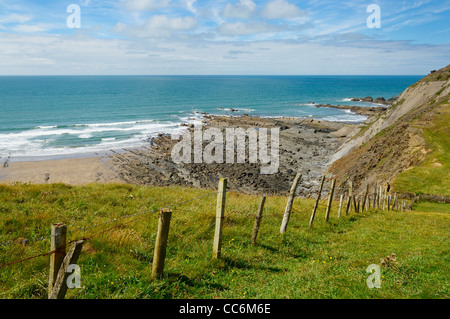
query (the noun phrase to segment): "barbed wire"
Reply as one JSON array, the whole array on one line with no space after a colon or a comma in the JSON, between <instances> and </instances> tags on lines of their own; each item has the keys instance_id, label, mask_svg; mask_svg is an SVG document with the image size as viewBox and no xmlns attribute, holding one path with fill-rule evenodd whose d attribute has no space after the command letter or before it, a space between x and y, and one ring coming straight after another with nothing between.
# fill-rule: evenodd
<instances>
[{"instance_id":1,"label":"barbed wire","mask_svg":"<svg viewBox=\"0 0 450 319\"><path fill-rule=\"evenodd\" d=\"M104 225L123 220L128 218L135 217L134 219L125 223L126 224L130 223L136 220L141 216L161 210L163 207L149 211L141 212L118 217L98 224L85 227L81 227L67 232L68 233L73 233L84 230L91 229ZM30 260L40 257L50 255L54 253L59 250L51 251L29 257L25 258L15 261L0 265L0 268ZM196 197L164 207L169 209L174 207L183 205L189 202L202 198L214 195L221 193L222 192L212 192L207 194ZM118 226L116 225L108 229L103 230L88 237L81 238L81 240L87 241L99 234L110 231ZM66 244L66 248L69 245L78 240L73 240ZM56 235L43 237L43 239L47 239L52 237ZM11 242L15 244L15 241Z\"/></svg>"},{"instance_id":2,"label":"barbed wire","mask_svg":"<svg viewBox=\"0 0 450 319\"><path fill-rule=\"evenodd\" d=\"M94 228L111 223L115 222L119 220L130 218L136 216L148 214L157 211L163 207L155 209L150 211L146 211L128 215L122 216L93 225L78 228L66 231L68 234L76 232ZM26 240L26 244L34 243L48 239L50 239L56 235L47 235L49 236L36 237L33 239L29 239L20 237L15 240L4 242L0 242L0 246L8 246L14 244L19 244L24 242L20 239ZM220 192L210 192L210 193L203 195L181 202L165 207L166 208L173 208L201 198L214 195Z\"/></svg>"}]
</instances>

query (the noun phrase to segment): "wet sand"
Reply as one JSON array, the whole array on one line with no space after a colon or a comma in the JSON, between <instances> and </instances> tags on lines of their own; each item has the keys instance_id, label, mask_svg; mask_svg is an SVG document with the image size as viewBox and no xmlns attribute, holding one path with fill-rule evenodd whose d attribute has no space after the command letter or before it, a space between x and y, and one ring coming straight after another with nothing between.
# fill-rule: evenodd
<instances>
[{"instance_id":1,"label":"wet sand","mask_svg":"<svg viewBox=\"0 0 450 319\"><path fill-rule=\"evenodd\" d=\"M63 183L71 185L81 185L93 183L123 183L123 180L119 178L118 174L109 168L106 163L106 159L102 157L90 157L88 158L77 158L39 161L17 162L7 163L5 166L3 161L0 168L0 183L8 184L18 182L37 184L54 183Z\"/></svg>"}]
</instances>

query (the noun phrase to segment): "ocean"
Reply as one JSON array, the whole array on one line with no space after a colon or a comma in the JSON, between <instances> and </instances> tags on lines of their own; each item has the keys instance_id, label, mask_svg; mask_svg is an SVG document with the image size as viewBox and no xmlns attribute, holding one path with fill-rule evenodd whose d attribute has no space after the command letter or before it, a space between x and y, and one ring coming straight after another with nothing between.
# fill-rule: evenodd
<instances>
[{"instance_id":1,"label":"ocean","mask_svg":"<svg viewBox=\"0 0 450 319\"><path fill-rule=\"evenodd\" d=\"M353 97L383 97L388 99L399 94L424 76L47 76L2 76L0 80L0 160L10 157L16 160L33 160L62 157L72 157L140 146L146 144L149 137L162 133L175 133L181 130L180 123L193 123L201 117L201 112L217 115L250 115L268 117L284 116L348 122L363 122L366 118L344 110L324 108L316 108L313 104L331 104L373 106L374 104L348 101Z\"/></svg>"}]
</instances>

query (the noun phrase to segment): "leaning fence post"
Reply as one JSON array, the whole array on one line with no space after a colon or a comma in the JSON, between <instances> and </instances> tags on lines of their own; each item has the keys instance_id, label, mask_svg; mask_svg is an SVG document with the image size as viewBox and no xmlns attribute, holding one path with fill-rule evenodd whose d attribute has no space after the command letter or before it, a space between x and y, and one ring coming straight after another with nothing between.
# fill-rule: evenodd
<instances>
[{"instance_id":1,"label":"leaning fence post","mask_svg":"<svg viewBox=\"0 0 450 319\"><path fill-rule=\"evenodd\" d=\"M351 205L351 203L352 197L350 196L348 196L346 206L346 215L348 215Z\"/></svg>"},{"instance_id":2,"label":"leaning fence post","mask_svg":"<svg viewBox=\"0 0 450 319\"><path fill-rule=\"evenodd\" d=\"M152 268L152 273L151 278L154 279L160 278L163 274L165 261L168 238L169 233L170 223L172 212L170 209L164 209L160 210L157 234L155 245L154 254Z\"/></svg>"},{"instance_id":3,"label":"leaning fence post","mask_svg":"<svg viewBox=\"0 0 450 319\"><path fill-rule=\"evenodd\" d=\"M57 279L56 279L53 287L52 292L49 296L49 299L64 299L68 288L67 281L69 277L67 270L70 265L76 265L83 246L84 240L80 240L73 243L69 251L64 258L62 263L57 274Z\"/></svg>"},{"instance_id":4,"label":"leaning fence post","mask_svg":"<svg viewBox=\"0 0 450 319\"><path fill-rule=\"evenodd\" d=\"M217 202L216 211L216 216L215 233L213 245L213 258L218 259L220 258L221 250L222 232L222 228L224 216L226 196L227 180L226 178L220 178L218 188Z\"/></svg>"},{"instance_id":5,"label":"leaning fence post","mask_svg":"<svg viewBox=\"0 0 450 319\"><path fill-rule=\"evenodd\" d=\"M257 214L255 220L252 236L252 244L255 245L256 245L256 240L258 235L259 229L263 214L265 201L266 200L266 196L263 196L259 205Z\"/></svg>"},{"instance_id":6,"label":"leaning fence post","mask_svg":"<svg viewBox=\"0 0 450 319\"><path fill-rule=\"evenodd\" d=\"M329 197L328 201L327 206L325 217L325 221L328 222L329 218L330 211L331 209L334 192L335 187L336 179L333 179L331 183L331 185Z\"/></svg>"},{"instance_id":7,"label":"leaning fence post","mask_svg":"<svg viewBox=\"0 0 450 319\"><path fill-rule=\"evenodd\" d=\"M312 214L310 218L309 226L310 228L312 227L315 216L315 214L317 210L319 203L325 179L325 176L322 176L320 187L319 186L318 196L316 200L315 205L313 209Z\"/></svg>"},{"instance_id":8,"label":"leaning fence post","mask_svg":"<svg viewBox=\"0 0 450 319\"><path fill-rule=\"evenodd\" d=\"M302 178L302 174L298 173L297 173L292 185L287 203L284 214L282 222L280 229L280 233L282 234L286 232L286 231L290 216L294 198L295 198L295 193L298 185Z\"/></svg>"},{"instance_id":9,"label":"leaning fence post","mask_svg":"<svg viewBox=\"0 0 450 319\"><path fill-rule=\"evenodd\" d=\"M59 223L52 224L51 233L51 251L55 251L50 256L49 284L48 289L48 298L52 295L53 288L58 275L59 270L63 262L64 258L66 254L66 243L67 225Z\"/></svg>"}]
</instances>

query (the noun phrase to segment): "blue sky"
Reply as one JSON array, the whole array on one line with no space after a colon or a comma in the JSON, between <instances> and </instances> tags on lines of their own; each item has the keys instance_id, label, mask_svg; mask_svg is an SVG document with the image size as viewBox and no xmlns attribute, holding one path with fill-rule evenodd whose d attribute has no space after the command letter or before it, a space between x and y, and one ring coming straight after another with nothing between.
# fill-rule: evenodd
<instances>
[{"instance_id":1,"label":"blue sky","mask_svg":"<svg viewBox=\"0 0 450 319\"><path fill-rule=\"evenodd\" d=\"M325 75L330 74L421 75L450 64L450 0L410 0L406 1L370 0L339 1L311 0L220 0L216 1L196 0L60 0L0 0L0 75L145 74L210 74ZM80 5L81 28L67 28L66 20L70 15L66 9L71 4ZM371 13L366 10L371 3L380 7L381 28L369 28L366 22Z\"/></svg>"}]
</instances>

